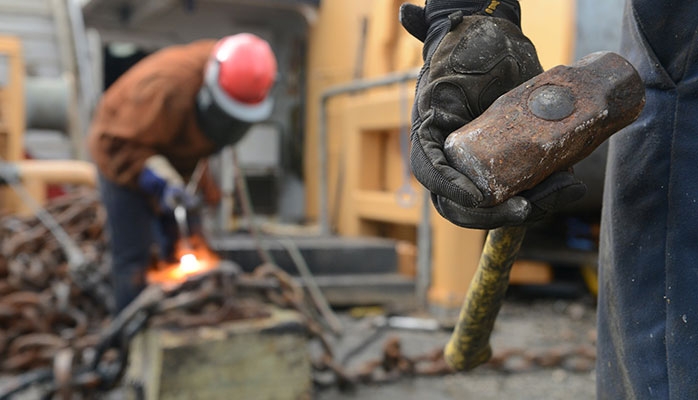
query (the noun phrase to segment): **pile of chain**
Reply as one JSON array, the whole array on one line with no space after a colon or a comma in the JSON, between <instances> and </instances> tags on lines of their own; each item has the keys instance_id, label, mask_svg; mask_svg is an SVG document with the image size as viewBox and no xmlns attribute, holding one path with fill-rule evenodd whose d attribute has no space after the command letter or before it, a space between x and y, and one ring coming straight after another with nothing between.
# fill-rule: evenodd
<instances>
[{"instance_id":1,"label":"pile of chain","mask_svg":"<svg viewBox=\"0 0 698 400\"><path fill-rule=\"evenodd\" d=\"M92 345L96 339L92 333L99 330L107 315L106 300L94 301L69 276L66 258L58 242L37 218L32 217L4 216L0 221L0 373L15 373L44 366L50 365L59 350L68 347L82 350ZM78 190L52 201L47 209L66 231L80 246L83 253L98 266L107 264L101 262L106 247L103 232L105 214L99 203L97 193L89 190ZM96 268L89 273L106 284L107 269Z\"/></svg>"},{"instance_id":2,"label":"pile of chain","mask_svg":"<svg viewBox=\"0 0 698 400\"><path fill-rule=\"evenodd\" d=\"M304 292L291 277L273 265L262 265L250 274L243 273L235 264L222 262L217 269L196 276L180 284L167 286L151 285L112 320L109 315L109 302L103 294L108 293L108 254L104 228L106 217L96 191L82 188L49 202L45 209L79 246L86 260L85 267L78 278L71 272L63 250L51 232L35 217L24 218L13 215L0 217L0 237L2 241L0 263L0 374L15 376L0 388L0 399L6 399L31 387L41 385L48 399L58 393L63 398L72 398L77 394L84 398L114 388L122 378L128 362L129 345L133 337L147 326L163 326L183 328L205 325L216 325L226 321L268 316L269 304L296 309L304 318L309 335L319 338L327 353L331 351L317 310L309 306Z\"/></svg>"},{"instance_id":3,"label":"pile of chain","mask_svg":"<svg viewBox=\"0 0 698 400\"><path fill-rule=\"evenodd\" d=\"M80 188L48 203L45 209L79 247L86 262L78 277L70 268L64 251L50 230L36 217L3 216L0 222L0 374L15 376L0 388L0 399L6 399L33 386L41 385L48 399L59 393L62 398L85 397L109 390L119 384L128 362L129 344L134 336L147 326L163 326L185 328L203 325L214 325L233 320L265 317L270 304L297 310L304 317L307 333L322 342L326 360L332 359L331 350L318 309L309 304L302 288L287 274L273 265L263 264L250 274L243 273L234 264L223 262L217 269L190 279L181 284L167 287L152 285L112 320L109 315L107 243L104 230L106 216L95 190Z\"/></svg>"},{"instance_id":4,"label":"pile of chain","mask_svg":"<svg viewBox=\"0 0 698 400\"><path fill-rule=\"evenodd\" d=\"M408 355L403 352L400 337L394 335L387 338L384 343L381 356L360 364L354 372L348 374L341 368L337 367L340 373L338 382L323 384L324 387L339 383L340 387L347 387L359 384L370 384L389 383L405 378L410 378L420 376L441 376L457 373L447 363L444 357L443 345L429 351L415 355ZM545 369L558 369L576 373L589 372L594 369L596 358L596 347L592 344L569 344L551 347L539 348L499 348L486 363L482 364L477 369L495 371L506 374L528 372ZM365 348L378 337L383 335L370 335L368 341L361 343L358 347ZM347 357L341 364L347 364Z\"/></svg>"}]
</instances>

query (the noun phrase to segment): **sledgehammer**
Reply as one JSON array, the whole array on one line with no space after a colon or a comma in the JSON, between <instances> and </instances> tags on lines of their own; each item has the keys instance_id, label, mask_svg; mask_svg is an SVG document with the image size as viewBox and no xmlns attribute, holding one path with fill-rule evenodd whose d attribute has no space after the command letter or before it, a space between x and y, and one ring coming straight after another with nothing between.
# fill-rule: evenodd
<instances>
[{"instance_id":1,"label":"sledgehammer","mask_svg":"<svg viewBox=\"0 0 698 400\"><path fill-rule=\"evenodd\" d=\"M588 155L609 137L635 120L644 106L644 86L637 72L627 60L612 52L599 52L588 55L572 65L555 67L527 81L498 98L482 115L449 135L444 148L447 159L455 169L469 177L484 195L483 207L494 206L523 191L532 188L554 172L568 169ZM504 227L489 231L477 270L471 283L457 323L445 350L445 361L456 370L469 370L489 360L492 354L489 338L508 287L510 270L525 235L525 227Z\"/></svg>"}]
</instances>

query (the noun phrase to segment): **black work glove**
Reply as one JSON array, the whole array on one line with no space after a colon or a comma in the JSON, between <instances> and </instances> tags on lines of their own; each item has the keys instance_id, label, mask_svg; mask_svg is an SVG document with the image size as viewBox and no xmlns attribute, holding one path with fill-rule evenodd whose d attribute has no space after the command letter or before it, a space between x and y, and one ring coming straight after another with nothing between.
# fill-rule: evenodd
<instances>
[{"instance_id":1,"label":"black work glove","mask_svg":"<svg viewBox=\"0 0 698 400\"><path fill-rule=\"evenodd\" d=\"M587 189L570 171L557 172L535 187L492 207L482 207L483 195L470 179L449 166L443 151L444 141L449 134L476 118L495 100L501 95L542 72L533 43L520 31L520 8L517 0L503 0L499 2L466 0L428 0L424 8L410 4L403 4L400 10L400 22L408 32L424 43L423 54L425 61L418 79L412 116L411 151L411 168L417 180L431 192L434 206L441 215L456 225L477 229L490 229L498 227L529 224L545 217L548 213L582 197Z\"/></svg>"}]
</instances>

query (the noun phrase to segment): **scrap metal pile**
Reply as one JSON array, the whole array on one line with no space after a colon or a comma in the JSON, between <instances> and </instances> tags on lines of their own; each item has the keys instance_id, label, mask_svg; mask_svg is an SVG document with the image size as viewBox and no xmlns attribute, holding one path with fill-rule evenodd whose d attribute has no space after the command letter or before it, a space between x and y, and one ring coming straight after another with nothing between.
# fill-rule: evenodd
<instances>
[{"instance_id":1,"label":"scrap metal pile","mask_svg":"<svg viewBox=\"0 0 698 400\"><path fill-rule=\"evenodd\" d=\"M49 202L45 209L78 245L84 254L86 271L80 271L80 278L71 270L61 245L38 218L11 215L0 218L0 237L2 241L0 263L0 374L14 377L0 388L0 398L5 399L36 385L42 385L48 396L58 393L69 399L73 393L91 394L112 389L119 384L128 361L128 347L130 339L147 326L175 326L181 328L204 325L214 325L226 321L267 316L268 304L297 310L304 317L308 335L321 341L323 354L314 365L317 369L332 371L338 382L351 383L358 380L333 361L333 352L326 334L330 329L318 310L294 279L273 265L263 264L252 273L244 273L233 263L221 262L219 267L174 285L151 285L123 311L112 319L109 314L108 261L108 247L104 229L106 217L96 191L82 188ZM83 278L90 275L89 283Z\"/></svg>"},{"instance_id":2,"label":"scrap metal pile","mask_svg":"<svg viewBox=\"0 0 698 400\"><path fill-rule=\"evenodd\" d=\"M418 357L402 354L399 338L388 338L381 356L360 366L357 370L348 373L345 362L338 362L332 342L337 339L336 322L329 319L326 310L309 288L271 263L263 263L251 273L244 273L233 263L222 261L218 267L171 285L152 284L123 311L113 318L109 315L108 248L104 229L106 217L95 190L78 189L49 202L45 209L78 245L86 262L79 274L71 269L59 243L36 217L4 216L0 222L0 375L12 376L0 389L0 400L9 399L31 387L40 386L48 398L57 393L67 399L78 393L80 398L111 390L120 384L128 363L129 343L134 336L148 326L163 326L184 328L266 316L270 305L295 310L302 316L308 337L320 343L321 352L313 363L318 387L334 386L348 388L360 383L377 383L395 380L405 376L449 374L455 372L446 365L441 347ZM509 352L493 358L490 368L507 368L506 359L520 359L530 368L563 365L570 356L593 362L594 355L577 349L546 354L533 354L529 352Z\"/></svg>"},{"instance_id":3,"label":"scrap metal pile","mask_svg":"<svg viewBox=\"0 0 698 400\"><path fill-rule=\"evenodd\" d=\"M108 314L108 298L96 301L88 296L69 275L65 255L57 240L37 218L29 217L5 216L0 221L0 313L0 373L13 373L50 365L59 350L69 347L79 353L96 342L95 332L100 330ZM79 245L86 257L93 261L90 265L101 266L108 265L104 262L106 244L103 229L106 217L95 192L80 190L53 200L47 210ZM103 267L88 271L106 286L108 271Z\"/></svg>"}]
</instances>

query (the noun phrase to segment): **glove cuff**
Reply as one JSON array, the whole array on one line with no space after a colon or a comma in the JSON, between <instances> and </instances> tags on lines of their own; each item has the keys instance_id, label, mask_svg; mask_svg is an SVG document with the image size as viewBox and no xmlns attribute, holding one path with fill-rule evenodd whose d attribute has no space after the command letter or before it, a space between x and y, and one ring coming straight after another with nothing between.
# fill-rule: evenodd
<instances>
[{"instance_id":1,"label":"glove cuff","mask_svg":"<svg viewBox=\"0 0 698 400\"><path fill-rule=\"evenodd\" d=\"M515 24L520 28L520 21L521 17L519 0L441 0L437 1L431 0L427 0L425 6L425 15L426 21L429 26L440 23L447 20L449 15L460 10L466 16L475 14L492 16L506 19Z\"/></svg>"},{"instance_id":2,"label":"glove cuff","mask_svg":"<svg viewBox=\"0 0 698 400\"><path fill-rule=\"evenodd\" d=\"M153 155L146 160L144 168L150 171L168 183L168 185L183 186L184 182L182 177L165 157L161 155Z\"/></svg>"},{"instance_id":3,"label":"glove cuff","mask_svg":"<svg viewBox=\"0 0 698 400\"><path fill-rule=\"evenodd\" d=\"M436 1L432 0L426 2L424 11L426 24L428 28L423 48L423 59L428 62L441 41L446 34L461 22L463 16L478 15L483 15L496 17L505 19L513 23L520 29L520 8L518 0L444 0Z\"/></svg>"}]
</instances>

